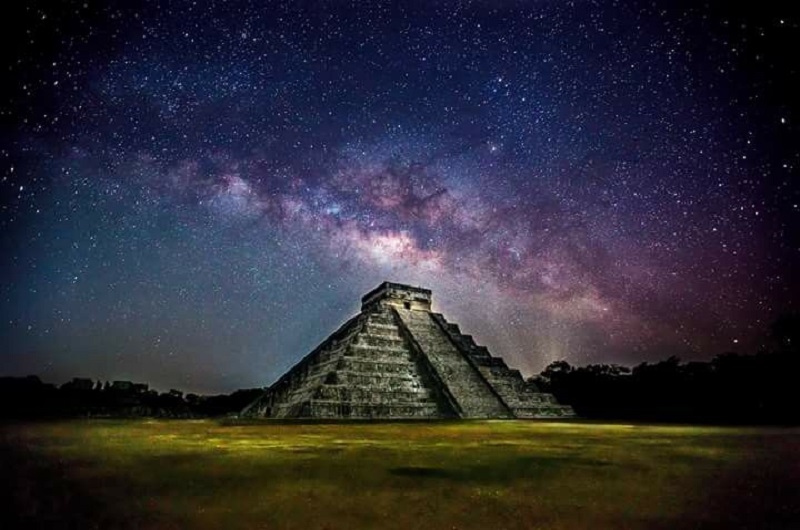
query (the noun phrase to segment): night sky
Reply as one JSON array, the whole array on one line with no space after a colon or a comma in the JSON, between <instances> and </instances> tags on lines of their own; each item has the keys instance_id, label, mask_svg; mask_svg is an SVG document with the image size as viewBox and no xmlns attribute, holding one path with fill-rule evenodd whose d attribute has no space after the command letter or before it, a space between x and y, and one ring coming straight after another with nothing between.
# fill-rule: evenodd
<instances>
[{"instance_id":1,"label":"night sky","mask_svg":"<svg viewBox=\"0 0 800 530\"><path fill-rule=\"evenodd\" d=\"M142 381L161 388L214 393L269 384L360 308L360 297L385 279L432 288L436 309L529 376L553 361L630 364L667 358L706 359L724 351L755 352L776 316L798 308L800 134L800 16L780 3L754 2L744 11L721 2L641 1L347 2L125 2L77 1L35 2L4 11L3 85L0 172L0 375L36 374L55 383L75 376Z\"/></svg>"}]
</instances>

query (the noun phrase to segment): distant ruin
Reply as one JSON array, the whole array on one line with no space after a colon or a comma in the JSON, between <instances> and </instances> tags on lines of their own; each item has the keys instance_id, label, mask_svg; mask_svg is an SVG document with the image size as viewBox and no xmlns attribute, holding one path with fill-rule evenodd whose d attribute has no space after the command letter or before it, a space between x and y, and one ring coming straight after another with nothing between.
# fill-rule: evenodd
<instances>
[{"instance_id":1,"label":"distant ruin","mask_svg":"<svg viewBox=\"0 0 800 530\"><path fill-rule=\"evenodd\" d=\"M524 380L519 371L508 367L502 359L491 355L487 349L476 344L470 335L462 334L458 325L447 322L441 314L431 312L431 290L385 281L362 298L362 311L347 322L267 389L265 393L244 409L241 414L248 417L345 419L532 418L572 417L574 413L570 406L560 405L552 395L540 392L534 384Z\"/></svg>"}]
</instances>

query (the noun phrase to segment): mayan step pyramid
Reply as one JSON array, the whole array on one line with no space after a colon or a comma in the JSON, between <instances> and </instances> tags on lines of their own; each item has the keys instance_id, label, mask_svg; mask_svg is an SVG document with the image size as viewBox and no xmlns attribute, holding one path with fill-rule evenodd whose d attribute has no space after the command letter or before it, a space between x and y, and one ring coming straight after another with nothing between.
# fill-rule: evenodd
<instances>
[{"instance_id":1,"label":"mayan step pyramid","mask_svg":"<svg viewBox=\"0 0 800 530\"><path fill-rule=\"evenodd\" d=\"M384 282L362 298L362 311L347 322L267 389L265 393L242 411L243 416L277 418L379 419L428 418L546 418L575 416L572 407L558 404L552 395L540 392L536 386L524 380L519 371L509 368L501 358L492 356L486 348L475 344L471 336L462 334L458 326L447 322L443 316L431 311L431 290L396 283Z\"/></svg>"}]
</instances>

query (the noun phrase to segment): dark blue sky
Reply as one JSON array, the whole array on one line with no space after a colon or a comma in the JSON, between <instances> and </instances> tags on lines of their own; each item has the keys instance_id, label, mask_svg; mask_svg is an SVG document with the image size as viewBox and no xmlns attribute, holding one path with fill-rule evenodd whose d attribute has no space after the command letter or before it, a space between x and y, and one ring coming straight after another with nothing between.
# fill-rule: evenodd
<instances>
[{"instance_id":1,"label":"dark blue sky","mask_svg":"<svg viewBox=\"0 0 800 530\"><path fill-rule=\"evenodd\" d=\"M797 125L798 62L792 51L800 48L797 11L768 2L742 10L727 2L553 1L502 2L26 2L2 22L14 45L4 52L0 194L0 296L1 374L37 374L54 382L73 376L147 381L159 387L214 392L268 384L358 309L360 295L386 279L433 288L436 308L525 373L534 373L552 361L634 363L673 355L702 359L727 350L755 351L774 317L797 307L800 140Z\"/></svg>"}]
</instances>

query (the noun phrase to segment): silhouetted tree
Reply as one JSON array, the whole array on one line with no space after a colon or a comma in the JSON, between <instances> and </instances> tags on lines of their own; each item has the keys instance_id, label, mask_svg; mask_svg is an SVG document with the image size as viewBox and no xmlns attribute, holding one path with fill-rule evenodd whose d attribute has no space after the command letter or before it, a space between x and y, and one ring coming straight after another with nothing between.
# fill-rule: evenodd
<instances>
[{"instance_id":1,"label":"silhouetted tree","mask_svg":"<svg viewBox=\"0 0 800 530\"><path fill-rule=\"evenodd\" d=\"M655 421L750 423L800 423L800 415L795 404L794 378L800 368L800 356L782 351L775 353L765 352L755 355L725 353L717 356L709 362L692 362L684 364L675 356L656 363L643 363L631 369L613 365L590 365L583 367L573 367L564 361L553 362L534 381L545 391L551 392L560 400L573 406L578 414L584 417L602 419L631 419Z\"/></svg>"}]
</instances>

